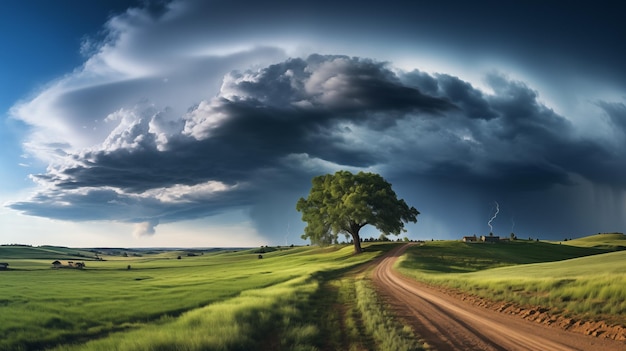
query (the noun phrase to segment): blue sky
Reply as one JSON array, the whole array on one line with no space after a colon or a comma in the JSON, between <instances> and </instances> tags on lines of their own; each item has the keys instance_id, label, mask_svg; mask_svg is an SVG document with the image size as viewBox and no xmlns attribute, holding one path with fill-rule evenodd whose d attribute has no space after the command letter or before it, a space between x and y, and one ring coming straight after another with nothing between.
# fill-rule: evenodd
<instances>
[{"instance_id":1,"label":"blue sky","mask_svg":"<svg viewBox=\"0 0 626 351\"><path fill-rule=\"evenodd\" d=\"M626 31L613 4L563 5L547 2L390 2L369 5L353 2L147 1L84 2L10 1L0 15L1 128L0 243L53 244L72 246L238 246L298 243L304 225L294 207L298 198L307 195L311 177L341 169L378 172L392 183L397 194L422 213L406 234L413 239L448 238L487 233L497 202L501 210L491 224L495 234L560 239L607 231L623 231L626 224L626 105ZM365 235L379 236L371 228Z\"/></svg>"},{"instance_id":2,"label":"blue sky","mask_svg":"<svg viewBox=\"0 0 626 351\"><path fill-rule=\"evenodd\" d=\"M5 48L0 55L0 75L2 79L0 87L0 106L3 112L3 125L0 131L0 140L3 150L1 161L2 169L11 171L3 172L3 182L9 182L4 190L31 185L27 178L29 171L24 168L21 173L15 166L22 162L20 142L27 130L27 126L17 120L7 119L8 111L16 101L28 98L46 84L70 72L83 63L84 59L79 50L82 42L88 36L97 36L104 22L114 13L124 11L131 2L125 1L113 1L89 4L83 1L73 1L65 0L57 3L46 1L13 1L6 3L7 7L0 15L0 29L2 33L2 43Z\"/></svg>"}]
</instances>

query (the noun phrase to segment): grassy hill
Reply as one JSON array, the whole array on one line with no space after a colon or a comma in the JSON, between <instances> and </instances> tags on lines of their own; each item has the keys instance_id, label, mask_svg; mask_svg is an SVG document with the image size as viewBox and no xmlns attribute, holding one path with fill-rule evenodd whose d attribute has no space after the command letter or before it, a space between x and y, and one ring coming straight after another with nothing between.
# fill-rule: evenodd
<instances>
[{"instance_id":1,"label":"grassy hill","mask_svg":"<svg viewBox=\"0 0 626 351\"><path fill-rule=\"evenodd\" d=\"M351 246L276 248L265 248L259 260L259 248L217 251L97 249L77 249L57 247L0 246L0 262L9 262L11 270L0 272L0 350L103 350L236 349L255 350L278 349L371 349L373 344L383 350L386 340L414 340L407 347L391 346L385 349L418 349L413 337L405 337L406 328L391 326L388 313L362 276L345 276L352 267L370 261L397 244L367 244L364 255L353 255ZM558 243L527 241L523 240L494 244L437 241L410 248L397 266L403 273L429 283L449 286L492 299L511 301L522 304L547 306L563 313L613 320L626 325L626 251L618 251L624 240L623 234L604 234ZM51 260L85 261L86 270L50 269ZM364 323L376 316L385 323ZM104 260L95 260L96 251Z\"/></svg>"},{"instance_id":2,"label":"grassy hill","mask_svg":"<svg viewBox=\"0 0 626 351\"><path fill-rule=\"evenodd\" d=\"M623 238L621 234L607 234L574 240L567 244L521 241L497 244L469 244L458 242L440 242L428 243L424 246L412 248L398 265L403 273L429 283L451 287L497 301L510 301L523 305L545 306L559 313L576 315L591 319L599 318L626 324L626 251L614 251Z\"/></svg>"},{"instance_id":3,"label":"grassy hill","mask_svg":"<svg viewBox=\"0 0 626 351\"><path fill-rule=\"evenodd\" d=\"M401 267L425 273L467 273L496 267L535 263L557 261L586 256L607 253L607 249L588 247L581 247L523 240L495 244L485 243L465 243L458 241L440 241L428 242L424 245L411 248L407 253L408 258L403 261Z\"/></svg>"},{"instance_id":4,"label":"grassy hill","mask_svg":"<svg viewBox=\"0 0 626 351\"><path fill-rule=\"evenodd\" d=\"M0 350L175 350L364 349L362 342L383 343L376 338L399 339L393 330L375 330L363 327L362 319L370 317L374 312L385 315L362 279L342 278L349 269L372 259L392 248L394 244L370 244L363 255L354 255L351 246L276 248L267 248L260 259L256 249L223 251L186 256L188 250L144 253L140 256L104 256L105 261L86 261L86 269L51 269L49 262L62 256L75 259L80 250L50 247L2 247L3 258L15 269L0 272ZM368 298L367 309L360 309L355 305L356 295L360 301ZM352 328L340 328L343 318L351 318ZM413 338L405 338L412 347L395 349L418 349ZM390 325L387 318L377 325L386 328ZM328 306L345 306L334 310Z\"/></svg>"},{"instance_id":5,"label":"grassy hill","mask_svg":"<svg viewBox=\"0 0 626 351\"><path fill-rule=\"evenodd\" d=\"M15 259L37 259L54 261L52 260L88 260L95 259L95 255L94 253L84 249L74 249L65 247L49 246L42 246L36 247L17 245L2 245L0 248L0 261L7 261Z\"/></svg>"},{"instance_id":6,"label":"grassy hill","mask_svg":"<svg viewBox=\"0 0 626 351\"><path fill-rule=\"evenodd\" d=\"M583 247L589 247L605 249L610 250L626 250L626 235L619 233L599 233L599 234L577 239L566 241L562 243L572 246Z\"/></svg>"}]
</instances>

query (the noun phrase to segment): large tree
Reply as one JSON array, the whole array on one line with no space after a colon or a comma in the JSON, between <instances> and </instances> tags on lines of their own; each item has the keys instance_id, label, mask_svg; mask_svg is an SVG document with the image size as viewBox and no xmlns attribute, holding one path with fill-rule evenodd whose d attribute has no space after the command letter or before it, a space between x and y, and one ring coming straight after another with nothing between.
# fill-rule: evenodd
<instances>
[{"instance_id":1,"label":"large tree","mask_svg":"<svg viewBox=\"0 0 626 351\"><path fill-rule=\"evenodd\" d=\"M302 220L308 223L301 238L310 239L312 243L321 245L333 243L340 233L352 237L356 254L362 252L359 233L360 229L367 225L372 225L386 235L392 234L397 235L404 231L404 223L417 221L416 217L420 213L413 207L409 207L404 200L398 199L390 184L378 174L361 172L356 174L346 171L339 171L334 174L321 175L313 178L311 190L307 199L300 198L296 206L297 211L302 212Z\"/></svg>"}]
</instances>

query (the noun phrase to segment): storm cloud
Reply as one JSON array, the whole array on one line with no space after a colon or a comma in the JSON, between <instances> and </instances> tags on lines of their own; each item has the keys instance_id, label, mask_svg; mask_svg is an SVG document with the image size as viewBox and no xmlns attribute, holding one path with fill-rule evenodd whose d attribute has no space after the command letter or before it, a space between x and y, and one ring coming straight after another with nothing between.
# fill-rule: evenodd
<instances>
[{"instance_id":1,"label":"storm cloud","mask_svg":"<svg viewBox=\"0 0 626 351\"><path fill-rule=\"evenodd\" d=\"M103 122L111 125L109 134L97 145L65 153L49 166L47 172L32 176L41 189L30 200L10 204L11 208L30 215L67 220L112 220L136 224L135 235L153 235L158 224L212 216L235 209L247 209L263 235L277 239L282 235L270 221L276 221L272 206L293 208L298 197L305 196L312 176L341 169L375 171L399 184L403 196L412 199L443 197L441 201L461 204L494 203L490 199L499 196L524 199L508 202L522 214L543 207L528 201L541 198L543 192L577 191L590 184L614 188L623 193L626 188L626 178L611 175L626 173L626 155L612 144L586 136L569 120L541 102L538 92L523 82L495 72L484 78L491 92L486 92L455 76L443 73L431 74L418 70L407 71L370 58L315 54L304 58L294 58L256 69L236 70L224 75L218 94L189 106L186 113L179 115L146 101L110 113ZM611 124L624 133L624 104L597 102ZM453 199L450 188L455 188L474 200ZM438 200L432 202L434 216L446 216ZM429 203L413 204L428 216ZM557 211L567 217L568 204ZM617 146L626 147L623 137Z\"/></svg>"}]
</instances>

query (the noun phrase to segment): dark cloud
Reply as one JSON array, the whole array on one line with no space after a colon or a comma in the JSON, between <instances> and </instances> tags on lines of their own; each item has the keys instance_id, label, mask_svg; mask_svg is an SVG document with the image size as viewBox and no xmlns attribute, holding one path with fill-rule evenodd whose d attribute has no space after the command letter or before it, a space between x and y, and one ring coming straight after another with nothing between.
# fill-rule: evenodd
<instances>
[{"instance_id":1,"label":"dark cloud","mask_svg":"<svg viewBox=\"0 0 626 351\"><path fill-rule=\"evenodd\" d=\"M495 94L487 94L459 78L444 74L431 75L418 71L397 74L385 63L356 57L312 55L306 59L294 58L259 70L232 72L225 77L219 95L195 105L182 119L174 120L152 107L121 110L110 117L119 124L99 147L66 156L63 162L52 166L47 173L34 176L47 187L29 201L11 204L12 208L32 215L71 220L115 220L141 224L138 234L151 234L157 224L214 215L230 209L248 208L251 217L263 234L280 238L284 232L284 222L274 220L292 209L298 197L306 194L311 177L319 172L342 168L377 170L397 182L408 198L416 198L414 191L451 196L430 208L442 218L449 214L447 204L455 195L463 197L462 205L491 203L494 196L504 196L522 219L532 209L529 200L515 200L522 194L531 194L533 201L542 198L539 194L557 189L575 189L581 181L626 189L625 178L606 175L624 171L625 157L597 140L579 137L572 123L539 101L538 93L524 83L494 74L486 79ZM620 129L625 126L624 104L597 103ZM567 208L562 208L560 218L567 218ZM415 204L425 215L424 205Z\"/></svg>"},{"instance_id":2,"label":"dark cloud","mask_svg":"<svg viewBox=\"0 0 626 351\"><path fill-rule=\"evenodd\" d=\"M438 94L447 97L463 110L464 115L470 118L484 119L488 120L499 116L492 108L481 91L473 87L470 83L463 81L457 77L443 74L437 74L436 81L439 89Z\"/></svg>"},{"instance_id":3,"label":"dark cloud","mask_svg":"<svg viewBox=\"0 0 626 351\"><path fill-rule=\"evenodd\" d=\"M603 101L599 101L595 103L603 109L613 125L619 133L626 135L626 105L623 103L618 103Z\"/></svg>"},{"instance_id":4,"label":"dark cloud","mask_svg":"<svg viewBox=\"0 0 626 351\"><path fill-rule=\"evenodd\" d=\"M376 126L383 124L392 125L397 118L402 118L411 113L442 113L456 108L445 99L423 95L417 89L404 86L382 63L339 56L312 56L307 60L293 59L257 72L234 73L228 76L222 88L222 96L198 106L187 115L184 133L177 129L161 151L157 146L158 135L149 128L159 116L152 111L137 113L133 111L122 112L130 115L128 123L108 137L101 150L89 151L72 156L74 163L51 174L38 175L38 179L52 182L59 188L73 189L83 187L111 186L133 192L177 184L194 184L200 181L217 180L231 183L249 180L252 175L250 171L279 166L280 159L290 154L303 153L342 165L362 167L382 162L376 156L346 147L345 130L336 125L340 122L350 122L372 126L374 121L384 119L390 122L375 122ZM361 81L372 81L361 87ZM375 115L379 112L389 112L384 115Z\"/></svg>"},{"instance_id":5,"label":"dark cloud","mask_svg":"<svg viewBox=\"0 0 626 351\"><path fill-rule=\"evenodd\" d=\"M454 108L447 100L424 94L418 89L402 83L395 73L388 69L386 63L378 62L368 59L343 56L332 56L312 55L305 59L291 59L283 63L273 65L258 72L235 73L228 76L222 88L222 93L234 98L257 101L266 106L283 108L292 106L330 112L333 119L340 113L357 120L362 113L379 111L404 113L411 112L436 113Z\"/></svg>"}]
</instances>

